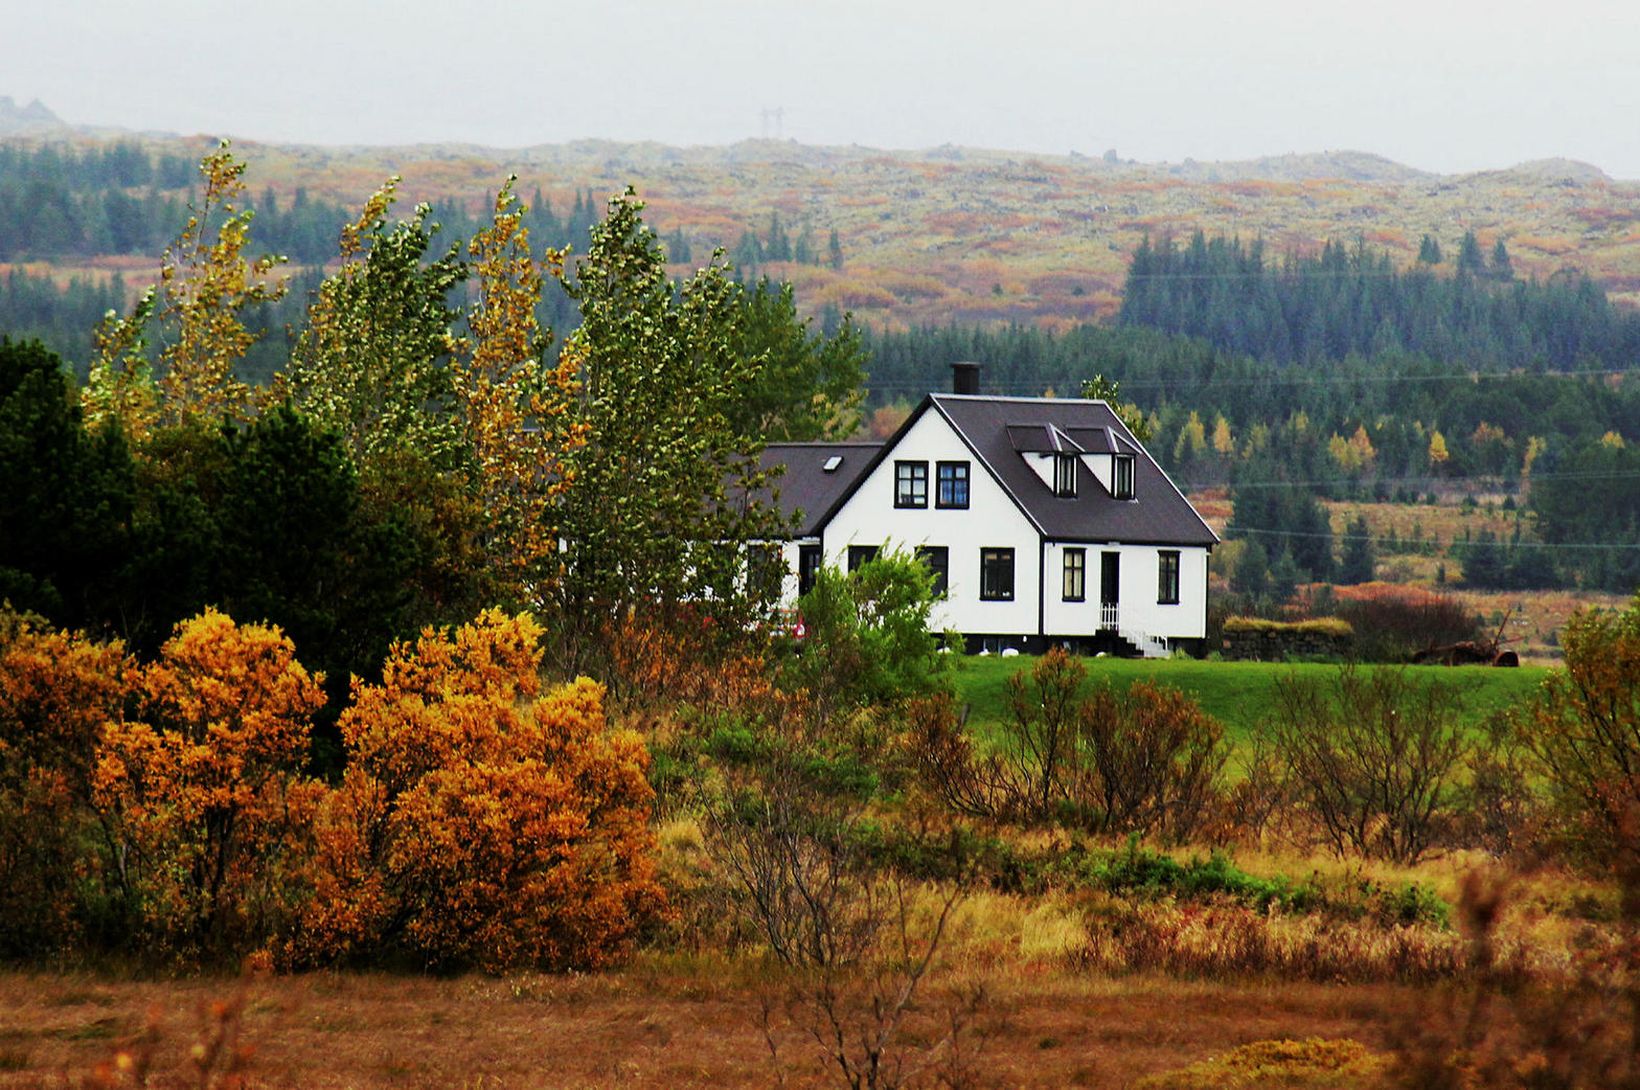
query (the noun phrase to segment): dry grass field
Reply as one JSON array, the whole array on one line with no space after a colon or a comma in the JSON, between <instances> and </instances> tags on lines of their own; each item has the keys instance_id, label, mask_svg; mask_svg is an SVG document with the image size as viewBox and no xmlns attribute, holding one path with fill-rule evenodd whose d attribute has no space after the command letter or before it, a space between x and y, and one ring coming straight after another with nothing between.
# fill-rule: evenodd
<instances>
[{"instance_id":1,"label":"dry grass field","mask_svg":"<svg viewBox=\"0 0 1640 1090\"><path fill-rule=\"evenodd\" d=\"M0 1088L140 1085L129 1076L147 1069L153 1086L295 1087L364 1090L392 1087L824 1087L841 1085L789 1004L798 980L752 949L736 954L689 939L641 953L621 970L589 974L422 975L379 972L165 976L14 969L0 972ZM1384 940L1440 953L1465 945L1452 924L1394 927L1336 920L1308 938L1343 956L1337 977L1298 961L1295 972L1242 970L1247 933L1227 938L1211 907L1184 901L1156 906L1187 923L1171 942L1173 952L1204 956L1197 971L1100 968L1090 954L1102 915L1119 910L1115 901L973 892L959 903L935 969L924 981L902 1037L912 1059L950 1057L944 1036L953 1012L970 1012L959 1045L963 1086L1144 1088L1288 1087L1370 1088L1396 1086L1396 1044L1427 1020L1461 1008L1463 994L1443 969L1428 977L1406 964L1388 976L1371 964ZM1499 929L1500 951L1514 951L1535 974L1563 972L1577 949L1601 946L1614 905L1611 888L1556 872L1519 877ZM1236 858L1257 873L1306 873L1329 889L1419 881L1451 904L1476 856L1459 852L1411 867L1246 849ZM1242 919L1272 934L1315 924L1256 913ZM677 828L661 835L674 864L681 863ZM1105 931L1104 946L1125 941L1120 928ZM246 1082L223 1081L238 1066Z\"/></svg>"},{"instance_id":2,"label":"dry grass field","mask_svg":"<svg viewBox=\"0 0 1640 1090\"><path fill-rule=\"evenodd\" d=\"M760 1023L759 984L731 966L673 965L658 959L610 975L429 978L375 974L321 974L238 983L226 978L118 982L72 975L0 975L0 1086L69 1085L156 1028L155 1069L189 1072L189 1048L209 1036L210 1005L243 998L240 1042L249 1048L250 1086L327 1088L428 1087L765 1087L784 1076L792 1085L827 1086L812 1043L788 1026L778 1030L781 1064L775 1068ZM976 1027L988 1086L1127 1088L1146 1076L1162 1076L1260 1041L1345 1038L1379 1054L1396 1022L1427 999L1409 986L1186 982L1146 976L1106 979L1047 971L995 981ZM1297 1063L1276 1078L1243 1085L1308 1085ZM1313 1085L1374 1087L1381 1079L1348 1077ZM937 1005L948 978L930 992L929 1006ZM1213 1085L1189 1079L1165 1085Z\"/></svg>"}]
</instances>

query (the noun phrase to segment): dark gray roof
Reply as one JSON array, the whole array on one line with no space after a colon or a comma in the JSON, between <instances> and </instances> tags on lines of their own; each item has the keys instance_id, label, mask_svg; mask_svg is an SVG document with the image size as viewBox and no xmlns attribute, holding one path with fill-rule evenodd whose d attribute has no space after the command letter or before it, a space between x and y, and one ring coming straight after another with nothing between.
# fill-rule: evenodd
<instances>
[{"instance_id":1,"label":"dark gray roof","mask_svg":"<svg viewBox=\"0 0 1640 1090\"><path fill-rule=\"evenodd\" d=\"M796 537L816 536L822 522L836 503L869 468L883 444L875 442L828 443L811 442L807 443L772 443L765 447L759 464L766 470L783 464L786 470L773 482L780 511L787 515L801 512ZM834 469L828 472L825 467L834 458L839 459Z\"/></svg>"},{"instance_id":2,"label":"dark gray roof","mask_svg":"<svg viewBox=\"0 0 1640 1090\"><path fill-rule=\"evenodd\" d=\"M1213 545L1219 540L1154 461L1143 451L1105 401L1073 399L1007 398L932 393L912 418L931 407L942 414L1048 539L1154 544ZM1077 497L1059 497L1027 464L1019 451L1074 450L1077 446L1090 453L1134 453L1134 501L1113 500L1091 471L1079 459Z\"/></svg>"}]
</instances>

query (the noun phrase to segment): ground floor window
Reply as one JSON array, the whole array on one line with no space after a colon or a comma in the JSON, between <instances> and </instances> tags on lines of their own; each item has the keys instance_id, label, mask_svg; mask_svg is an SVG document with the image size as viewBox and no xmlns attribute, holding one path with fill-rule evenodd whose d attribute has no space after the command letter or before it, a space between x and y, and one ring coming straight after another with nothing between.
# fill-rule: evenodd
<instances>
[{"instance_id":1,"label":"ground floor window","mask_svg":"<svg viewBox=\"0 0 1640 1090\"><path fill-rule=\"evenodd\" d=\"M876 558L879 551L879 546L869 545L852 545L848 547L847 558L847 567L851 573L864 564Z\"/></svg>"},{"instance_id":2,"label":"ground floor window","mask_svg":"<svg viewBox=\"0 0 1640 1090\"><path fill-rule=\"evenodd\" d=\"M944 598L948 595L949 572L949 549L944 546L921 545L916 549L917 555L932 575L932 589L936 598Z\"/></svg>"},{"instance_id":3,"label":"ground floor window","mask_svg":"<svg viewBox=\"0 0 1640 1090\"><path fill-rule=\"evenodd\" d=\"M815 585L822 563L822 550L819 544L808 544L799 546L798 569L798 596L806 595Z\"/></svg>"},{"instance_id":4,"label":"ground floor window","mask_svg":"<svg viewBox=\"0 0 1640 1090\"><path fill-rule=\"evenodd\" d=\"M1180 552L1171 550L1158 551L1158 604L1178 604L1180 599Z\"/></svg>"},{"instance_id":5,"label":"ground floor window","mask_svg":"<svg viewBox=\"0 0 1640 1090\"><path fill-rule=\"evenodd\" d=\"M1086 592L1086 550L1082 548L1065 548L1063 554L1062 599L1068 602L1085 602Z\"/></svg>"},{"instance_id":6,"label":"ground floor window","mask_svg":"<svg viewBox=\"0 0 1640 1090\"><path fill-rule=\"evenodd\" d=\"M1014 548L981 548L980 599L994 601L1014 599Z\"/></svg>"},{"instance_id":7,"label":"ground floor window","mask_svg":"<svg viewBox=\"0 0 1640 1090\"><path fill-rule=\"evenodd\" d=\"M755 543L749 546L747 558L747 590L754 599L774 601L780 597L785 572L782 563L782 551L780 545L772 543Z\"/></svg>"}]
</instances>

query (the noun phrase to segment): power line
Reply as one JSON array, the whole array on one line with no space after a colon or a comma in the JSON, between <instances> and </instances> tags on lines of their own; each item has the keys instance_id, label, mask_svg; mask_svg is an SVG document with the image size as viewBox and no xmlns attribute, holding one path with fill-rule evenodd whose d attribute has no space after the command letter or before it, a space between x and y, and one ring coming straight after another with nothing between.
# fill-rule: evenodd
<instances>
[{"instance_id":1,"label":"power line","mask_svg":"<svg viewBox=\"0 0 1640 1090\"><path fill-rule=\"evenodd\" d=\"M1370 535L1308 531L1295 531L1239 526L1226 526L1226 533L1241 534L1256 534L1276 537L1328 539L1346 541L1366 541L1376 544L1408 544L1407 539ZM1500 547L1579 551L1619 551L1640 549L1640 541L1627 543L1545 542L1521 541L1506 542L1500 540L1492 543ZM1464 544L1455 538L1448 546ZM1431 538L1426 541L1431 544L1440 544L1436 539Z\"/></svg>"},{"instance_id":2,"label":"power line","mask_svg":"<svg viewBox=\"0 0 1640 1090\"><path fill-rule=\"evenodd\" d=\"M1451 476L1423 475L1415 476L1373 477L1370 481L1356 482L1338 478L1303 480L1284 480L1181 483L1180 489L1194 492L1218 488L1240 489L1253 488L1316 487L1356 484L1390 484L1397 483L1502 485L1505 481L1504 475ZM1640 478L1640 471L1614 470L1610 471L1533 472L1520 478L1523 483L1551 480L1586 480L1633 479Z\"/></svg>"},{"instance_id":3,"label":"power line","mask_svg":"<svg viewBox=\"0 0 1640 1090\"><path fill-rule=\"evenodd\" d=\"M1200 390L1233 386L1292 385L1339 385L1358 382L1387 382L1410 383L1466 381L1470 382L1515 380L1535 378L1622 377L1640 374L1640 368L1586 369L1537 372L1465 372L1432 375L1406 374L1390 371L1359 372L1347 375L1301 376L1266 376L1222 379L1212 378L1183 382L1165 379L1114 379L1123 389ZM928 390L927 385L912 382L873 383L867 382L869 390ZM1000 390L1004 395L1024 395L1042 390L1043 384L1030 385L1015 383ZM1080 381L1077 376L1068 376L1069 381ZM998 387L992 384L991 390L998 393Z\"/></svg>"}]
</instances>

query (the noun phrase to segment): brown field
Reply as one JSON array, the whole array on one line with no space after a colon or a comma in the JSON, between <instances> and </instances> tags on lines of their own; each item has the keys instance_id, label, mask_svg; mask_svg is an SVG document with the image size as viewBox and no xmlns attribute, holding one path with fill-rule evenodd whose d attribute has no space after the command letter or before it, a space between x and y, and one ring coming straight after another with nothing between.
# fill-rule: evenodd
<instances>
[{"instance_id":1,"label":"brown field","mask_svg":"<svg viewBox=\"0 0 1640 1090\"><path fill-rule=\"evenodd\" d=\"M0 975L0 1086L65 1085L114 1057L150 1025L159 1029L156 1069L187 1070L187 1049L200 1038L203 1008L243 995L242 1042L250 1046L250 1085L275 1087L764 1087L778 1082L760 1023L759 984L740 966L673 966L663 961L643 961L624 972L605 975L426 978L377 974L318 974L239 983L223 978L125 982L73 975ZM983 1039L978 1061L993 1086L1126 1088L1143 1076L1165 1074L1256 1041L1346 1037L1381 1052L1391 1026L1426 999L1410 986L1183 982L1152 977L1092 979L1059 972L991 982L990 1000L976 1025ZM777 1035L788 1084L825 1086L811 1043L787 1027ZM1326 1085L1380 1085L1372 1079ZM927 1005L941 1003L938 986Z\"/></svg>"}]
</instances>

